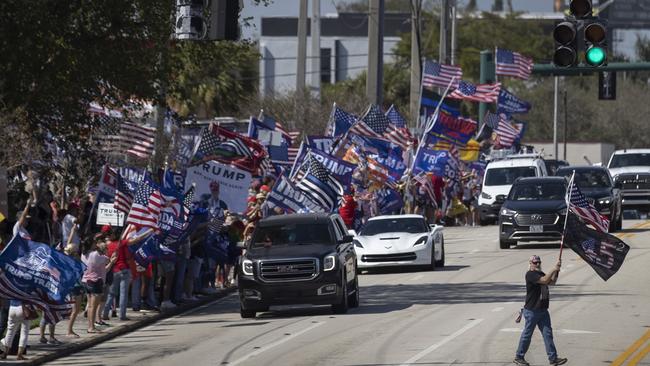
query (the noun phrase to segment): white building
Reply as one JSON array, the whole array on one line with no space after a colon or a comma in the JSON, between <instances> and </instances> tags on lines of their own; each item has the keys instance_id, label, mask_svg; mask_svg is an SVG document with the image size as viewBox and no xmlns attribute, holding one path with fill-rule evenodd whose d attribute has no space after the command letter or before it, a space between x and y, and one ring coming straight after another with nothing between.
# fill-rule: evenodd
<instances>
[{"instance_id":1,"label":"white building","mask_svg":"<svg viewBox=\"0 0 650 366\"><path fill-rule=\"evenodd\" d=\"M333 83L352 78L367 69L368 53L368 15L359 13L342 13L321 18L320 60L320 71L312 68L311 40L310 34L311 20L307 21L308 28L307 47L306 80L308 86L313 73L319 73L322 84ZM261 58L259 66L260 76L260 92L264 94L295 90L296 84L298 36L297 38L298 17L262 17L259 44ZM384 64L394 61L393 49L399 40L402 33L410 33L410 15L401 13L385 13L384 18L384 40L383 44Z\"/></svg>"}]
</instances>

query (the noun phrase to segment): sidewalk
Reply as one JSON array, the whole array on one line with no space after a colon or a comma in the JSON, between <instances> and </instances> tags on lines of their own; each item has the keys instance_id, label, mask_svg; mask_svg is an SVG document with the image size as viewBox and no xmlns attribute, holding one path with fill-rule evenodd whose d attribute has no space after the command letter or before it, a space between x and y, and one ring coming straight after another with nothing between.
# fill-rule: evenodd
<instances>
[{"instance_id":1,"label":"sidewalk","mask_svg":"<svg viewBox=\"0 0 650 366\"><path fill-rule=\"evenodd\" d=\"M106 321L110 326L99 327L103 333L87 334L87 319L83 317L83 312L79 313L73 329L80 337L76 338L66 337L68 320L64 320L56 325L55 336L61 343L57 345L44 344L40 343L40 332L38 327L31 330L28 341L27 361L16 361L16 355L9 355L6 360L0 360L0 365L39 365L80 351L148 325L165 318L173 316L216 300L236 291L236 287L224 288L214 294L202 296L197 301L180 305L175 309L162 312L134 312L129 308L127 312L128 321L120 321L117 317ZM46 338L49 338L49 330L46 326Z\"/></svg>"}]
</instances>

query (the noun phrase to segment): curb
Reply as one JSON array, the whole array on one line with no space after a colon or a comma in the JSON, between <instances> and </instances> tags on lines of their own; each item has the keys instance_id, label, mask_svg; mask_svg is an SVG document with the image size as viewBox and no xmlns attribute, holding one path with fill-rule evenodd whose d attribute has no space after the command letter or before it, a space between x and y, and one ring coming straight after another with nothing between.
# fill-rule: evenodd
<instances>
[{"instance_id":1,"label":"curb","mask_svg":"<svg viewBox=\"0 0 650 366\"><path fill-rule=\"evenodd\" d=\"M81 351L87 349L104 342L118 337L154 323L164 319L172 317L222 298L237 290L237 287L230 287L218 293L204 298L190 304L184 304L169 312L162 312L157 314L118 328L115 331L104 333L98 336L79 342L70 344L47 354L31 358L26 362L2 362L2 364L11 365L40 365Z\"/></svg>"}]
</instances>

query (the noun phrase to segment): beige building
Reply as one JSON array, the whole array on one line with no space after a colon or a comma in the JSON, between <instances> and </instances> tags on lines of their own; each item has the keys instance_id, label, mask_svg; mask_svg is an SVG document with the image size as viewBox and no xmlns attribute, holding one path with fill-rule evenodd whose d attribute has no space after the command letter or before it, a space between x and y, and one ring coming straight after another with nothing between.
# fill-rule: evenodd
<instances>
[{"instance_id":1,"label":"beige building","mask_svg":"<svg viewBox=\"0 0 650 366\"><path fill-rule=\"evenodd\" d=\"M601 163L606 166L611 155L615 150L615 144L595 142L568 142L565 156L563 143L558 143L558 159L568 161L570 165L583 165ZM554 146L552 142L528 142L527 140L526 145L530 145L534 146L535 150L544 154L544 158L549 159L557 159L554 155Z\"/></svg>"}]
</instances>

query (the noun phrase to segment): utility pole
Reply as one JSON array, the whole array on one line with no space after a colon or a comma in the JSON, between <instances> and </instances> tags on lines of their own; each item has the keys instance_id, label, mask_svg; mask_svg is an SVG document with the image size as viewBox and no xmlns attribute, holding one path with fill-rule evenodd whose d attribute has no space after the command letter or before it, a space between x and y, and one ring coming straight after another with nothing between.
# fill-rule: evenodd
<instances>
[{"instance_id":1,"label":"utility pole","mask_svg":"<svg viewBox=\"0 0 650 366\"><path fill-rule=\"evenodd\" d=\"M422 69L420 51L420 18L421 4L420 0L411 0L411 59L410 82L410 127L416 127L420 124L418 122L420 111L421 85L421 73Z\"/></svg>"},{"instance_id":2,"label":"utility pole","mask_svg":"<svg viewBox=\"0 0 650 366\"><path fill-rule=\"evenodd\" d=\"M369 0L369 7L368 30L368 68L366 89L367 97L370 103L375 104L382 104L383 60L383 38L384 0Z\"/></svg>"},{"instance_id":3,"label":"utility pole","mask_svg":"<svg viewBox=\"0 0 650 366\"><path fill-rule=\"evenodd\" d=\"M311 84L313 95L320 100L321 81L320 36L320 0L312 0L311 36L311 52L312 56L311 71Z\"/></svg>"},{"instance_id":4,"label":"utility pole","mask_svg":"<svg viewBox=\"0 0 650 366\"><path fill-rule=\"evenodd\" d=\"M449 27L448 23L450 10L450 0L441 0L442 2L440 18L440 30L439 53L439 62L442 64L448 64L448 33Z\"/></svg>"},{"instance_id":5,"label":"utility pole","mask_svg":"<svg viewBox=\"0 0 650 366\"><path fill-rule=\"evenodd\" d=\"M559 77L555 75L554 80L554 101L553 124L553 135L554 155L554 159L558 159L558 101L558 97Z\"/></svg>"},{"instance_id":6,"label":"utility pole","mask_svg":"<svg viewBox=\"0 0 650 366\"><path fill-rule=\"evenodd\" d=\"M453 2L451 6L451 47L450 64L455 65L456 63L457 38L456 25L457 27L457 0L450 0Z\"/></svg>"},{"instance_id":7,"label":"utility pole","mask_svg":"<svg viewBox=\"0 0 650 366\"><path fill-rule=\"evenodd\" d=\"M563 97L564 109L564 145L563 160L567 161L567 150L568 130L568 126L567 99L567 84L565 81L564 86L564 93Z\"/></svg>"},{"instance_id":8,"label":"utility pole","mask_svg":"<svg viewBox=\"0 0 650 366\"><path fill-rule=\"evenodd\" d=\"M300 0L299 10L298 31L298 48L297 61L296 84L296 91L300 93L300 92L304 91L306 79L306 54L307 32L307 14L308 0Z\"/></svg>"}]
</instances>

